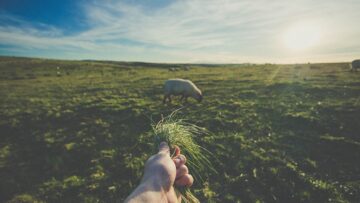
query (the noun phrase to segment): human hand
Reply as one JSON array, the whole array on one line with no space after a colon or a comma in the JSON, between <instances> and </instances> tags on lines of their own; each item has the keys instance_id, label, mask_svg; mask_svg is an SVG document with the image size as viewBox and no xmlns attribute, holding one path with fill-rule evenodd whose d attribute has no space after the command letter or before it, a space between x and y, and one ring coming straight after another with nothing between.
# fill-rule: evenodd
<instances>
[{"instance_id":1,"label":"human hand","mask_svg":"<svg viewBox=\"0 0 360 203\"><path fill-rule=\"evenodd\" d=\"M173 159L170 156L170 148L166 142L162 142L159 146L159 152L148 159L145 165L145 172L140 185L136 188L134 192L127 198L126 202L181 202L181 197L176 195L174 188L174 185L179 186L185 186L190 187L193 183L193 177L189 173L187 166L185 164L186 160L185 156L180 154L180 148L175 146L175 155Z\"/></svg>"}]
</instances>

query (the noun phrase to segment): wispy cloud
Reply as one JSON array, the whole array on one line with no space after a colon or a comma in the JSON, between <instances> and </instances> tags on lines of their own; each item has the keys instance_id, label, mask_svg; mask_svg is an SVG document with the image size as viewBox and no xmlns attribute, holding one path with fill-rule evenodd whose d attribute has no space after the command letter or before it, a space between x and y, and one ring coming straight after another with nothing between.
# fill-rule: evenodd
<instances>
[{"instance_id":1,"label":"wispy cloud","mask_svg":"<svg viewBox=\"0 0 360 203\"><path fill-rule=\"evenodd\" d=\"M308 0L301 0L290 1L282 0L270 2L266 0L245 1L229 0L183 0L174 2L164 7L154 10L142 5L127 4L122 1L94 1L81 7L89 29L75 34L67 35L59 28L34 22L28 22L4 13L0 15L0 44L8 46L52 51L55 58L57 53L60 58L72 53L74 58L87 58L176 62L243 62L247 61L258 62L290 62L300 60L323 60L332 59L331 55L344 57L338 60L349 59L360 53L358 37L360 33L360 28L357 24L357 19L360 19L360 4L358 0L330 1L320 0L315 2ZM282 47L281 36L287 27L296 22L314 22L322 27L322 39L320 44L305 53L292 53ZM1 49L0 53L4 53L6 49Z\"/></svg>"}]
</instances>

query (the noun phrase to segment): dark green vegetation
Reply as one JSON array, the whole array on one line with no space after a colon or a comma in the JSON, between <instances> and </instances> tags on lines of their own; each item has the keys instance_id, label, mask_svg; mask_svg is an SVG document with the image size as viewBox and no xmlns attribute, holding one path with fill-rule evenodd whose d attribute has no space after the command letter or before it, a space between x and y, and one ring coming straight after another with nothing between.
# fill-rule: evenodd
<instances>
[{"instance_id":1,"label":"dark green vegetation","mask_svg":"<svg viewBox=\"0 0 360 203\"><path fill-rule=\"evenodd\" d=\"M160 120L162 114L167 115L176 109L183 107L178 114L190 122L208 129L211 134L196 138L196 142L214 153L213 164L219 174L209 174L204 185L194 184L194 193L203 202L360 202L360 73L349 72L348 64L281 65L247 65L191 66L190 70L179 68L174 72L167 69L176 65L82 61L64 61L2 57L0 63L0 202L8 201L83 202L121 202L139 182L145 161L154 151L151 129L151 123ZM185 107L177 101L170 105L162 105L162 85L165 79L176 77L192 79L204 93L204 101L199 104L193 101Z\"/></svg>"}]
</instances>

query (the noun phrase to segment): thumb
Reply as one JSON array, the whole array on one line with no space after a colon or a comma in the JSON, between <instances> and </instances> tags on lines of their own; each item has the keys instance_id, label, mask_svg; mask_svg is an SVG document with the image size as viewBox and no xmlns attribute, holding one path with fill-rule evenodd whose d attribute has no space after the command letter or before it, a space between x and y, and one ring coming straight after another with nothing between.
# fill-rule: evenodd
<instances>
[{"instance_id":1,"label":"thumb","mask_svg":"<svg viewBox=\"0 0 360 203\"><path fill-rule=\"evenodd\" d=\"M162 153L166 154L170 156L170 149L167 143L165 142L161 142L159 146L159 153Z\"/></svg>"}]
</instances>

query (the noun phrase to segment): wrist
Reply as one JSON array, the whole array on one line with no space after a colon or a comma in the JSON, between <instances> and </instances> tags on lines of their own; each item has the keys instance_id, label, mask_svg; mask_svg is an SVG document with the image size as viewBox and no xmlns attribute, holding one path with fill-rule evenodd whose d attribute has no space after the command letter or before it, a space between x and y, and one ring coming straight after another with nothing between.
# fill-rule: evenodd
<instances>
[{"instance_id":1,"label":"wrist","mask_svg":"<svg viewBox=\"0 0 360 203\"><path fill-rule=\"evenodd\" d=\"M159 192L161 192L161 194L165 194L166 192L164 191L166 191L162 183L162 181L158 181L162 179L157 178L159 177L154 176L150 176L148 177L144 177L141 182L140 185L148 190Z\"/></svg>"},{"instance_id":2,"label":"wrist","mask_svg":"<svg viewBox=\"0 0 360 203\"><path fill-rule=\"evenodd\" d=\"M161 186L155 179L156 178L147 177L149 178L143 178L139 185L129 197L125 201L126 203L145 202L163 202L162 200L166 199L166 194L164 190Z\"/></svg>"}]
</instances>

